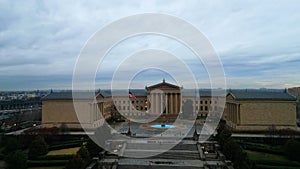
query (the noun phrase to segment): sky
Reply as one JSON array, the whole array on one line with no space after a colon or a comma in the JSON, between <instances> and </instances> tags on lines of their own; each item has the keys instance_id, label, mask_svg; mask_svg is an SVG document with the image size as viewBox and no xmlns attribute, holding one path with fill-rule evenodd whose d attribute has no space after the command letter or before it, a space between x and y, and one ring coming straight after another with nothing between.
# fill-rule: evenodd
<instances>
[{"instance_id":1,"label":"sky","mask_svg":"<svg viewBox=\"0 0 300 169\"><path fill-rule=\"evenodd\" d=\"M74 69L81 51L89 39L98 31L117 20L132 15L146 13L159 13L174 16L186 21L194 26L205 35L218 55L223 66L227 88L284 88L300 86L300 2L296 0L278 1L274 0L256 1L205 1L193 0L181 1L177 0L149 1L90 1L20 1L0 0L0 91L8 90L71 89ZM189 49L175 40L160 35L143 35L137 37L133 37L121 42L112 48L98 68L95 79L97 88L106 88L110 87L113 74L123 60L135 52L150 49L159 49L168 51L184 61L190 68L201 88L206 88L210 87L208 74L203 65ZM132 88L139 88L159 82L164 78L168 81L180 85L184 79L184 75L175 78L166 72L155 69L148 70L139 72L131 82ZM138 65L149 61L149 59L138 59L134 64ZM167 61L171 68L179 74L181 70Z\"/></svg>"}]
</instances>

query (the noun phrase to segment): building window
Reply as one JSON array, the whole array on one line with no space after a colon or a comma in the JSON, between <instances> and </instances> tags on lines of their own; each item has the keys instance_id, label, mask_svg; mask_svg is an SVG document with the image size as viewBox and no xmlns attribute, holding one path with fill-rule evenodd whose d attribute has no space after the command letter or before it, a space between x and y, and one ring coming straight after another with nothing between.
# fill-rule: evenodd
<instances>
[{"instance_id":1,"label":"building window","mask_svg":"<svg viewBox=\"0 0 300 169\"><path fill-rule=\"evenodd\" d=\"M200 110L202 111L203 110L203 106L200 106Z\"/></svg>"},{"instance_id":2,"label":"building window","mask_svg":"<svg viewBox=\"0 0 300 169\"><path fill-rule=\"evenodd\" d=\"M207 104L207 101L205 101L205 104Z\"/></svg>"},{"instance_id":3,"label":"building window","mask_svg":"<svg viewBox=\"0 0 300 169\"><path fill-rule=\"evenodd\" d=\"M203 101L201 99L200 104L203 104Z\"/></svg>"},{"instance_id":4,"label":"building window","mask_svg":"<svg viewBox=\"0 0 300 169\"><path fill-rule=\"evenodd\" d=\"M123 104L125 104L125 101L123 101Z\"/></svg>"},{"instance_id":5,"label":"building window","mask_svg":"<svg viewBox=\"0 0 300 169\"><path fill-rule=\"evenodd\" d=\"M205 110L207 111L208 110L208 106L205 106Z\"/></svg>"}]
</instances>

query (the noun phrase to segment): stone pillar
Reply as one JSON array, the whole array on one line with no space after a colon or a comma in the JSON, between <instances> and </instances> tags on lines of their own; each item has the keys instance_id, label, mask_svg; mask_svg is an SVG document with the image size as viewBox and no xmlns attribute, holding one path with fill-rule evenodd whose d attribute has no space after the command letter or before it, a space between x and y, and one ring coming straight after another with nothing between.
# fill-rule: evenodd
<instances>
[{"instance_id":1,"label":"stone pillar","mask_svg":"<svg viewBox=\"0 0 300 169\"><path fill-rule=\"evenodd\" d=\"M155 98L156 102L155 100L156 103L155 106L156 113L159 113L159 100L158 93L156 93L155 96L156 96Z\"/></svg>"},{"instance_id":2,"label":"stone pillar","mask_svg":"<svg viewBox=\"0 0 300 169\"><path fill-rule=\"evenodd\" d=\"M151 103L150 108L150 113L153 114L154 110L154 97L153 93L151 93L151 96L150 105Z\"/></svg>"},{"instance_id":3,"label":"stone pillar","mask_svg":"<svg viewBox=\"0 0 300 169\"><path fill-rule=\"evenodd\" d=\"M160 113L163 113L164 109L163 108L163 100L164 102L163 97L163 93L160 93Z\"/></svg>"},{"instance_id":4,"label":"stone pillar","mask_svg":"<svg viewBox=\"0 0 300 169\"><path fill-rule=\"evenodd\" d=\"M93 104L94 112L94 121L98 120L97 119L97 104L95 103Z\"/></svg>"},{"instance_id":5,"label":"stone pillar","mask_svg":"<svg viewBox=\"0 0 300 169\"><path fill-rule=\"evenodd\" d=\"M166 114L168 114L168 94L166 92L165 97L165 102L166 110Z\"/></svg>"},{"instance_id":6,"label":"stone pillar","mask_svg":"<svg viewBox=\"0 0 300 169\"><path fill-rule=\"evenodd\" d=\"M174 106L173 101L173 93L170 93L170 113L173 114L174 113L173 106Z\"/></svg>"},{"instance_id":7,"label":"stone pillar","mask_svg":"<svg viewBox=\"0 0 300 169\"><path fill-rule=\"evenodd\" d=\"M159 104L160 106L159 102L159 98L158 93L154 94L157 96L155 96L156 102L155 101L156 105L155 104L156 108L156 114L160 113L159 112Z\"/></svg>"},{"instance_id":8,"label":"stone pillar","mask_svg":"<svg viewBox=\"0 0 300 169\"><path fill-rule=\"evenodd\" d=\"M240 105L238 103L237 108L237 113L238 117L237 120L237 124L240 124Z\"/></svg>"},{"instance_id":9,"label":"stone pillar","mask_svg":"<svg viewBox=\"0 0 300 169\"><path fill-rule=\"evenodd\" d=\"M177 99L178 95L179 94L175 93L175 100L174 104L175 108L175 114L178 114L178 97Z\"/></svg>"}]
</instances>

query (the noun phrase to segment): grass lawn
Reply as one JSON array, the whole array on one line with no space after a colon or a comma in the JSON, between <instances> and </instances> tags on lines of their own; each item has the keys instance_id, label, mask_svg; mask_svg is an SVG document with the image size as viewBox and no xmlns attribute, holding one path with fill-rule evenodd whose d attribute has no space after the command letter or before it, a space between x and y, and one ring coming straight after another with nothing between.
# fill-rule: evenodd
<instances>
[{"instance_id":1,"label":"grass lawn","mask_svg":"<svg viewBox=\"0 0 300 169\"><path fill-rule=\"evenodd\" d=\"M64 166L55 166L51 167L33 167L27 169L64 169Z\"/></svg>"},{"instance_id":2,"label":"grass lawn","mask_svg":"<svg viewBox=\"0 0 300 169\"><path fill-rule=\"evenodd\" d=\"M279 155L272 154L259 152L246 150L245 152L247 153L250 160L255 162L258 165L263 165L280 166L284 166L288 167L288 166L292 167L296 167L300 168L300 163L298 162L289 160L287 157Z\"/></svg>"},{"instance_id":3,"label":"grass lawn","mask_svg":"<svg viewBox=\"0 0 300 169\"><path fill-rule=\"evenodd\" d=\"M49 151L47 155L59 155L72 154L76 154L77 152L80 148L81 147L76 147L72 148L69 148L65 149L55 150Z\"/></svg>"}]
</instances>

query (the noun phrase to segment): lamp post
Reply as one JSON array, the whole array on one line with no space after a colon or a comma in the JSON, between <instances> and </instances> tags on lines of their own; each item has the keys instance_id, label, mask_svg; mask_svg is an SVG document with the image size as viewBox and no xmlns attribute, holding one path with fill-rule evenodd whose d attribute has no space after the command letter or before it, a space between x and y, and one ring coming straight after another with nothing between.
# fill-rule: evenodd
<instances>
[{"instance_id":1,"label":"lamp post","mask_svg":"<svg viewBox=\"0 0 300 169\"><path fill-rule=\"evenodd\" d=\"M128 130L127 135L130 136L131 136L130 121L129 119L128 122Z\"/></svg>"}]
</instances>

